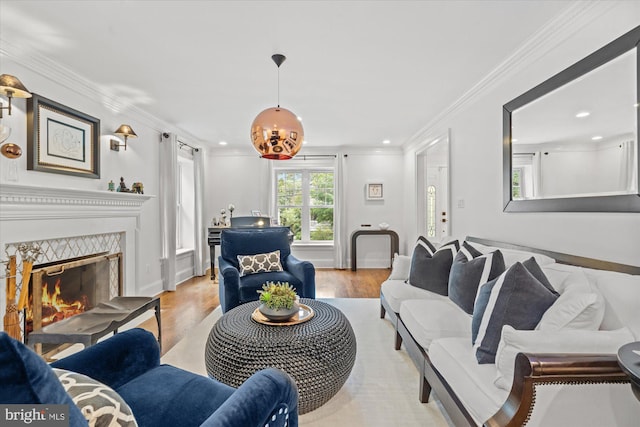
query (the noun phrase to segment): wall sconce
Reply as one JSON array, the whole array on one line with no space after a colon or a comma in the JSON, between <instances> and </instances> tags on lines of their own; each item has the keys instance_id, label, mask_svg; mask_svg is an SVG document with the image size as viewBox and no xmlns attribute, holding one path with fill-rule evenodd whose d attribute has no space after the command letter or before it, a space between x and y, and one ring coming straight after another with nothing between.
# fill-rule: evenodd
<instances>
[{"instance_id":1,"label":"wall sconce","mask_svg":"<svg viewBox=\"0 0 640 427\"><path fill-rule=\"evenodd\" d=\"M4 106L0 104L0 120L3 116L3 110L8 109L8 115L11 115L12 105L12 97L21 98L30 98L32 95L25 87L17 77L6 74L2 74L0 77L0 90L8 99L8 106Z\"/></svg>"},{"instance_id":2,"label":"wall sconce","mask_svg":"<svg viewBox=\"0 0 640 427\"><path fill-rule=\"evenodd\" d=\"M118 140L110 140L110 149L115 151L119 151L119 147L124 147L125 152L127 148L127 141L128 137L134 138L138 136L129 125L123 124L113 133L120 135L124 137L124 144L119 144Z\"/></svg>"}]
</instances>

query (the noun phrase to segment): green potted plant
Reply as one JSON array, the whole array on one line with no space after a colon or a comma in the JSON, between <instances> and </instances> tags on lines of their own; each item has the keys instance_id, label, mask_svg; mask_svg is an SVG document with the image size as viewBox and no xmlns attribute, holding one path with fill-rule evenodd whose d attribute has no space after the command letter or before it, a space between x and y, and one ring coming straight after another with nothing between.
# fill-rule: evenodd
<instances>
[{"instance_id":1,"label":"green potted plant","mask_svg":"<svg viewBox=\"0 0 640 427\"><path fill-rule=\"evenodd\" d=\"M264 316L273 321L284 321L290 319L293 315L297 313L299 309L298 298L294 288L287 282L267 282L262 286L262 290L258 290L260 305L259 310Z\"/></svg>"}]
</instances>

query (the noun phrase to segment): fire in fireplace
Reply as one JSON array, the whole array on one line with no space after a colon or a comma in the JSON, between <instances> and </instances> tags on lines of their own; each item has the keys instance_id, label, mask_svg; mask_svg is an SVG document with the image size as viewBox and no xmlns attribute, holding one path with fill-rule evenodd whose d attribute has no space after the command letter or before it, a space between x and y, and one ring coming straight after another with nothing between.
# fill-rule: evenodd
<instances>
[{"instance_id":1,"label":"fire in fireplace","mask_svg":"<svg viewBox=\"0 0 640 427\"><path fill-rule=\"evenodd\" d=\"M121 253L109 255L105 254L75 259L34 267L30 282L29 303L24 316L25 321L24 328L26 338L30 332L89 310L99 303L108 301L112 298L121 294L121 274L116 274L117 286L117 293L112 292L112 263L116 262L116 272L121 272Z\"/></svg>"}]
</instances>

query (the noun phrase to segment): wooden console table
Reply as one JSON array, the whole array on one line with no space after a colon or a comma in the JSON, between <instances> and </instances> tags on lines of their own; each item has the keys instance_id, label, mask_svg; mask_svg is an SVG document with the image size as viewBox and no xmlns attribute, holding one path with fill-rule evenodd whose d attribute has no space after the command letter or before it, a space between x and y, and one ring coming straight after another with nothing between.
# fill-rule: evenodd
<instances>
[{"instance_id":1,"label":"wooden console table","mask_svg":"<svg viewBox=\"0 0 640 427\"><path fill-rule=\"evenodd\" d=\"M388 235L390 238L390 254L391 264L392 266L394 255L395 253L399 253L399 239L398 235L395 231L391 230L371 229L361 229L354 231L351 235L351 270L356 272L357 268L357 248L356 241L358 236L365 235Z\"/></svg>"},{"instance_id":2,"label":"wooden console table","mask_svg":"<svg viewBox=\"0 0 640 427\"><path fill-rule=\"evenodd\" d=\"M28 343L32 348L37 344L56 344L79 343L87 347L96 343L98 339L113 332L117 333L119 328L149 310L154 309L158 328L158 341L161 348L161 320L160 301L159 297L124 297L116 297L105 303L101 303L92 309L85 312L52 324L32 332L28 336Z\"/></svg>"}]
</instances>

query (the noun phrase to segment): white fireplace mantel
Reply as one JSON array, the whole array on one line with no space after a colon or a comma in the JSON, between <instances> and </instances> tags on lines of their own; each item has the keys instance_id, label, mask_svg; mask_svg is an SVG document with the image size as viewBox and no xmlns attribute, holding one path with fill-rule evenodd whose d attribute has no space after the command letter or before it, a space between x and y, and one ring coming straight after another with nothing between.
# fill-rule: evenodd
<instances>
[{"instance_id":1,"label":"white fireplace mantel","mask_svg":"<svg viewBox=\"0 0 640 427\"><path fill-rule=\"evenodd\" d=\"M114 217L136 217L140 215L143 203L154 197L149 195L93 190L58 188L2 183L0 187L0 220L51 219L76 218L92 218L109 216Z\"/></svg>"},{"instance_id":2,"label":"white fireplace mantel","mask_svg":"<svg viewBox=\"0 0 640 427\"><path fill-rule=\"evenodd\" d=\"M79 237L115 233L122 233L121 251L124 257L123 295L135 295L141 292L137 283L141 245L140 238L141 221L144 203L155 197L148 195L92 190L46 187L8 183L0 183L0 258L3 258L5 249L10 245L22 242L36 242L59 239L75 239ZM5 307L4 297L6 293L0 292L0 315Z\"/></svg>"}]
</instances>

